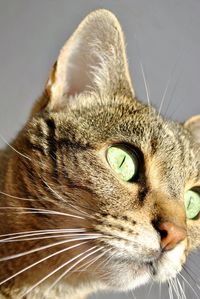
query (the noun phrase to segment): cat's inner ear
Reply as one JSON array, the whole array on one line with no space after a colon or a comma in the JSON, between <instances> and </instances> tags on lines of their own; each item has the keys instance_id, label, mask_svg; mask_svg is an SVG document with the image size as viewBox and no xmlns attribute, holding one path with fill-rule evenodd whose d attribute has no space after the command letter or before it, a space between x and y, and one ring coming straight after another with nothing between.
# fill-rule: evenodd
<instances>
[{"instance_id":1,"label":"cat's inner ear","mask_svg":"<svg viewBox=\"0 0 200 299\"><path fill-rule=\"evenodd\" d=\"M191 133L196 141L196 142L200 143L200 115L197 115L190 118L190 119L186 121L184 125Z\"/></svg>"},{"instance_id":2,"label":"cat's inner ear","mask_svg":"<svg viewBox=\"0 0 200 299\"><path fill-rule=\"evenodd\" d=\"M56 63L53 68L47 84L46 89L50 99L50 108L58 107L68 100L66 98L71 98L82 93L93 93L111 95L118 93L129 96L134 96L130 80L126 58L125 47L123 35L119 22L112 13L106 10L97 10L88 15L82 22L74 33L66 43L62 49Z\"/></svg>"}]
</instances>

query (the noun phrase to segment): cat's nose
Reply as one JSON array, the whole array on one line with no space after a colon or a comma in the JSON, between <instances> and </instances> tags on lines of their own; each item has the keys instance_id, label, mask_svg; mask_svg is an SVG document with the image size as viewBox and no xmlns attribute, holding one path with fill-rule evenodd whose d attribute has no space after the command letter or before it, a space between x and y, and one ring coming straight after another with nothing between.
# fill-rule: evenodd
<instances>
[{"instance_id":1,"label":"cat's nose","mask_svg":"<svg viewBox=\"0 0 200 299\"><path fill-rule=\"evenodd\" d=\"M174 224L175 223L167 222L162 222L164 223L160 223L158 227L158 230L160 234L161 238L160 245L161 243L161 248L165 251L172 249L180 242L186 238L187 234L185 229Z\"/></svg>"}]
</instances>

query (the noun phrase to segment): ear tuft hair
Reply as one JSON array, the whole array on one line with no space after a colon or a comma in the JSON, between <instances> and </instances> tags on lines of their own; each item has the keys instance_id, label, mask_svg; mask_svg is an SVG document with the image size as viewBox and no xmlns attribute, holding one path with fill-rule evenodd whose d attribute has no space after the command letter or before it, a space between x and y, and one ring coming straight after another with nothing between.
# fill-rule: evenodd
<instances>
[{"instance_id":1,"label":"ear tuft hair","mask_svg":"<svg viewBox=\"0 0 200 299\"><path fill-rule=\"evenodd\" d=\"M101 95L114 95L118 93L129 96L134 97L134 92L132 88L126 58L124 39L120 25L116 17L111 12L101 9L91 13L83 20L74 33L66 43L62 49L58 58L57 62L53 67L48 81L46 87L46 91L50 99L48 107L51 109L58 109L64 105L66 105L69 98L75 100L77 95L84 93L97 93Z\"/></svg>"}]
</instances>

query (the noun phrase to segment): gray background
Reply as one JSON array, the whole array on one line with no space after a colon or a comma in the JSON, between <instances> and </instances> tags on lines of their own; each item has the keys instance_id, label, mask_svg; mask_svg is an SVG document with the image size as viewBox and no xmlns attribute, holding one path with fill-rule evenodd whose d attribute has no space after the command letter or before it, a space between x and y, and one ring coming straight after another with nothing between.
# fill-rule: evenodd
<instances>
[{"instance_id":1,"label":"gray background","mask_svg":"<svg viewBox=\"0 0 200 299\"><path fill-rule=\"evenodd\" d=\"M140 67L140 61L142 62L146 75L150 92L151 101L155 106L159 107L165 88L169 85L162 111L164 115L177 120L183 121L192 115L200 113L199 86L200 54L200 0L104 0L75 0L71 1L63 0L0 0L0 132L8 142L13 137L26 120L33 102L41 93L49 71L57 56L59 50L66 39L73 31L84 16L93 9L100 8L108 8L117 15L122 25L126 38L130 70L136 92L140 99L146 100L145 90ZM149 286L134 291L135 298L169 298L167 287L163 285L160 291L158 286L153 286L149 294ZM191 277L182 272L194 290L185 282L187 298L200 298L200 290ZM191 268L189 272L197 283L199 282L199 274L198 270L200 263L199 259L200 253L195 256L191 257L187 267ZM132 294L122 294L118 295L104 294L94 298L134 298ZM0 139L0 145L5 144Z\"/></svg>"}]
</instances>

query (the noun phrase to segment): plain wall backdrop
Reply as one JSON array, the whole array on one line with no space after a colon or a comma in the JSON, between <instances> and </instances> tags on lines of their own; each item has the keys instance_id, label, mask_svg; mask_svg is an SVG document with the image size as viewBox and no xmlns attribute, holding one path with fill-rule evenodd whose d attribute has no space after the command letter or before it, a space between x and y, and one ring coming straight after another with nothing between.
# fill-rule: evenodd
<instances>
[{"instance_id":1,"label":"plain wall backdrop","mask_svg":"<svg viewBox=\"0 0 200 299\"><path fill-rule=\"evenodd\" d=\"M150 98L152 105L159 106L165 90L168 85L164 103L162 109L162 114L182 122L192 115L200 113L200 54L200 0L75 0L71 1L65 0L0 0L0 133L7 141L11 140L22 126L27 118L34 100L41 94L51 66L56 59L60 49L66 40L86 14L97 8L106 8L111 10L118 18L125 33L130 71L134 87L139 98L146 102L146 95L140 65L142 63L145 71L150 92ZM188 283L179 276L181 284L184 280L187 299L200 298L200 289L195 283L199 284L199 278L200 252L190 257L187 265L189 274L184 271L181 273L187 278ZM161 287L154 285L150 290L150 286L140 288L132 294L102 294L91 297L100 299L111 298L116 299L137 298L162 299L169 298L168 290L166 285ZM4 146L4 142L0 139L0 145Z\"/></svg>"}]
</instances>

